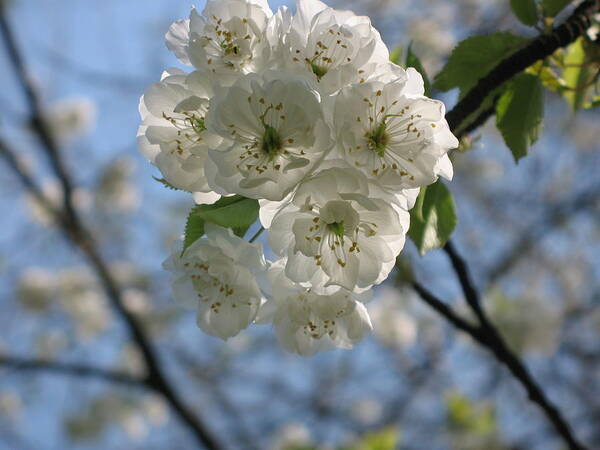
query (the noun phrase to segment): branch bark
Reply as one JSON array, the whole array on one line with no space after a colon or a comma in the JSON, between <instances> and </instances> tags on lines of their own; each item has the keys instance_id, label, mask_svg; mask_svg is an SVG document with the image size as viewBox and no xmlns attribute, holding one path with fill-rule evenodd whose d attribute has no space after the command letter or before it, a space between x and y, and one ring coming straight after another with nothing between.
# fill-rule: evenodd
<instances>
[{"instance_id":1,"label":"branch bark","mask_svg":"<svg viewBox=\"0 0 600 450\"><path fill-rule=\"evenodd\" d=\"M65 363L41 360L29 359L13 356L0 356L0 366L20 371L32 372L45 371L75 377L92 378L131 387L138 387L147 388L146 379L128 374L99 368L81 364Z\"/></svg>"},{"instance_id":2,"label":"branch bark","mask_svg":"<svg viewBox=\"0 0 600 450\"><path fill-rule=\"evenodd\" d=\"M572 450L582 450L586 448L577 441L569 425L555 406L547 397L542 389L534 379L522 361L512 352L495 326L487 316L482 306L480 294L473 282L469 269L465 260L456 250L453 243L449 240L444 249L451 262L454 271L458 279L467 303L477 318L478 322L477 333L470 333L474 338L493 353L500 362L504 364L525 389L531 401L538 405L559 434Z\"/></svg>"},{"instance_id":3,"label":"branch bark","mask_svg":"<svg viewBox=\"0 0 600 450\"><path fill-rule=\"evenodd\" d=\"M73 182L50 130L44 121L40 100L30 80L6 15L5 8L0 6L0 32L4 40L10 60L13 65L29 106L33 129L61 185L63 192L63 208L56 214L60 219L57 223L68 241L80 250L100 280L102 286L115 311L125 324L133 340L139 348L144 360L147 370L146 384L155 391L161 394L180 419L189 429L203 446L211 450L222 448L204 422L183 403L167 379L160 364L156 350L133 315L125 308L121 289L109 269L98 248L92 234L80 217L72 202ZM0 146L0 151L13 169L18 166L18 160L5 143ZM25 171L18 169L19 178L27 189L38 198L34 182L30 182L22 176Z\"/></svg>"},{"instance_id":4,"label":"branch bark","mask_svg":"<svg viewBox=\"0 0 600 450\"><path fill-rule=\"evenodd\" d=\"M546 396L542 389L533 378L524 364L509 348L499 332L487 316L481 304L480 295L473 282L466 261L459 255L451 241L443 248L451 262L468 304L478 321L478 325L473 325L456 314L452 309L417 282L413 282L413 287L423 300L457 328L465 332L487 349L502 363L523 386L532 402L537 404L558 433L572 450L582 450L586 448L577 441L569 425L560 412ZM451 130L456 131L467 118L478 110L486 97L496 88L539 60L551 55L559 48L569 44L586 32L591 24L592 16L600 11L600 0L586 0L578 6L567 20L552 32L532 40L529 44L501 62L488 74L480 80L472 90L445 115ZM483 124L495 112L490 109L483 112L461 131L461 135L473 131Z\"/></svg>"},{"instance_id":5,"label":"branch bark","mask_svg":"<svg viewBox=\"0 0 600 450\"><path fill-rule=\"evenodd\" d=\"M462 122L479 108L486 97L496 88L539 60L543 59L552 54L559 48L563 47L573 42L589 28L592 22L592 16L600 11L600 0L586 0L578 6L566 21L550 33L542 35L534 39L527 45L499 63L496 67L478 82L475 87L446 114L446 118L452 131L458 129Z\"/></svg>"}]
</instances>

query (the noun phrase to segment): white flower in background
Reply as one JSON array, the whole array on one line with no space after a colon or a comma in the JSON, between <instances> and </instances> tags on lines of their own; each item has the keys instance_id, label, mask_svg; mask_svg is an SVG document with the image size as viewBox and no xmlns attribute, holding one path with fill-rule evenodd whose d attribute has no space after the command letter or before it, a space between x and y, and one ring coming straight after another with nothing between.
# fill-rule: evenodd
<instances>
[{"instance_id":1,"label":"white flower in background","mask_svg":"<svg viewBox=\"0 0 600 450\"><path fill-rule=\"evenodd\" d=\"M0 391L0 413L2 417L11 420L17 419L19 414L23 408L23 403L21 399L18 394L12 391L2 390L4 391Z\"/></svg>"},{"instance_id":2,"label":"white flower in background","mask_svg":"<svg viewBox=\"0 0 600 450\"><path fill-rule=\"evenodd\" d=\"M81 339L91 340L107 330L111 323L111 315L107 301L91 272L85 268L76 267L63 270L56 275L59 292L57 296L59 301L65 312L71 316L77 333Z\"/></svg>"},{"instance_id":3,"label":"white flower in background","mask_svg":"<svg viewBox=\"0 0 600 450\"><path fill-rule=\"evenodd\" d=\"M25 270L18 281L17 290L17 298L24 307L30 310L38 312L43 312L48 310L52 304L52 300L55 294L57 285L55 277L53 273L45 269L36 267L32 267Z\"/></svg>"},{"instance_id":4,"label":"white flower in background","mask_svg":"<svg viewBox=\"0 0 600 450\"><path fill-rule=\"evenodd\" d=\"M276 431L271 448L271 450L289 450L297 448L312 448L314 444L311 438L310 430L302 423L291 422L284 425Z\"/></svg>"},{"instance_id":5,"label":"white flower in background","mask_svg":"<svg viewBox=\"0 0 600 450\"><path fill-rule=\"evenodd\" d=\"M405 348L413 344L417 338L417 319L409 308L408 302L404 299L405 291L385 285L377 290L374 301L370 302L368 310L373 322L375 335L382 343L391 347Z\"/></svg>"},{"instance_id":6,"label":"white flower in background","mask_svg":"<svg viewBox=\"0 0 600 450\"><path fill-rule=\"evenodd\" d=\"M176 188L197 193L197 202L213 203L220 197L208 187L205 171L205 163L208 156L208 149L218 147L222 140L206 131L205 116L208 110L210 98L213 94L213 89L203 74L197 72L187 75L177 69L165 73L161 82L153 84L140 100L140 113L143 120L138 132L138 143L141 151L161 172L165 180Z\"/></svg>"},{"instance_id":7,"label":"white flower in background","mask_svg":"<svg viewBox=\"0 0 600 450\"><path fill-rule=\"evenodd\" d=\"M365 306L359 301L357 296L342 288L333 287L319 294L310 288L294 282L287 277L284 270L285 261L281 260L271 266L269 273L272 291L272 298L262 308L258 319L259 323L273 322L278 340L286 350L306 356L336 348L350 349L364 338L373 329Z\"/></svg>"},{"instance_id":8,"label":"white flower in background","mask_svg":"<svg viewBox=\"0 0 600 450\"><path fill-rule=\"evenodd\" d=\"M388 74L364 83L354 85L343 90L337 98L334 117L339 151L347 163L359 169L369 177L375 179L384 186L398 189L419 187L434 183L439 175L452 179L452 166L447 154L449 150L458 147L458 141L450 131L444 116L445 110L443 103L423 96L424 91L422 77L416 70L409 68L404 76L390 83Z\"/></svg>"},{"instance_id":9,"label":"white flower in background","mask_svg":"<svg viewBox=\"0 0 600 450\"><path fill-rule=\"evenodd\" d=\"M266 0L208 0L205 8L200 15L192 8L189 20L179 21L173 24L166 36L167 47L185 64L191 64L224 85L230 85L239 75L262 71L269 60L270 45L266 37L266 29L272 13Z\"/></svg>"},{"instance_id":10,"label":"white flower in background","mask_svg":"<svg viewBox=\"0 0 600 450\"><path fill-rule=\"evenodd\" d=\"M181 248L175 248L171 257L165 262L164 267L175 275L172 285L175 299L180 302L198 307L197 321L200 328L210 335L226 339L235 336L249 325L255 318L263 298L259 284L260 280L266 273L266 264L260 244L251 244L236 236L230 230L206 223L206 237L197 240L181 256Z\"/></svg>"},{"instance_id":11,"label":"white flower in background","mask_svg":"<svg viewBox=\"0 0 600 450\"><path fill-rule=\"evenodd\" d=\"M44 204L40 203L36 197L28 193L25 196L25 202L29 210L30 216L32 220L40 225L47 226L52 226L54 223L54 217L47 209ZM54 179L44 179L41 184L41 190L47 202L55 209L60 209L63 204L63 192L62 187L58 180ZM93 197L90 192L83 188L75 188L72 193L72 201L77 210L81 212L88 212L93 203Z\"/></svg>"},{"instance_id":12,"label":"white flower in background","mask_svg":"<svg viewBox=\"0 0 600 450\"><path fill-rule=\"evenodd\" d=\"M275 254L288 258L286 273L295 282L310 282L314 286L338 285L350 290L363 291L385 279L395 264L395 259L403 247L409 224L409 213L387 199L369 197L369 186L366 179L358 171L351 169L332 168L321 172L301 184L294 195L293 200L277 212L269 230L269 242Z\"/></svg>"},{"instance_id":13,"label":"white flower in background","mask_svg":"<svg viewBox=\"0 0 600 450\"><path fill-rule=\"evenodd\" d=\"M103 170L99 178L96 189L95 194L97 205L107 211L115 211L125 213L131 212L137 208L139 204L139 194L136 186L132 179L135 169L135 161L129 157L120 157L109 163Z\"/></svg>"},{"instance_id":14,"label":"white flower in background","mask_svg":"<svg viewBox=\"0 0 600 450\"><path fill-rule=\"evenodd\" d=\"M292 19L286 18L286 13L282 14L284 23L280 27L284 32L287 27L287 31L279 40L279 46L276 50L277 59L281 60L280 65L295 72L303 74L313 81L321 93L331 94L348 85L368 79L377 64L389 61L389 52L378 31L373 28L368 17L356 16L353 12L336 10L317 0L297 0L297 12Z\"/></svg>"},{"instance_id":15,"label":"white flower in background","mask_svg":"<svg viewBox=\"0 0 600 450\"><path fill-rule=\"evenodd\" d=\"M66 331L57 327L56 329L51 329L46 332L41 332L35 336L35 352L38 357L45 360L48 360L56 358L69 347L70 341Z\"/></svg>"},{"instance_id":16,"label":"white flower in background","mask_svg":"<svg viewBox=\"0 0 600 450\"><path fill-rule=\"evenodd\" d=\"M372 426L382 419L385 411L383 402L379 399L369 397L366 397L355 400L350 407L350 414L360 425Z\"/></svg>"},{"instance_id":17,"label":"white flower in background","mask_svg":"<svg viewBox=\"0 0 600 450\"><path fill-rule=\"evenodd\" d=\"M305 81L297 79L291 74L276 72L267 72L261 76L252 74L240 79L234 86L218 94L211 102L207 125L210 131L230 140L231 144L224 150L211 150L210 157L217 170L207 170L210 183L214 190L240 194L252 198L264 198L277 201L287 195L313 168L333 146L330 127L325 123L319 94L310 88Z\"/></svg>"},{"instance_id":18,"label":"white flower in background","mask_svg":"<svg viewBox=\"0 0 600 450\"><path fill-rule=\"evenodd\" d=\"M67 144L73 140L91 131L96 121L96 106L93 101L87 98L71 98L58 101L46 108L43 112L43 118L54 138L63 144Z\"/></svg>"}]
</instances>

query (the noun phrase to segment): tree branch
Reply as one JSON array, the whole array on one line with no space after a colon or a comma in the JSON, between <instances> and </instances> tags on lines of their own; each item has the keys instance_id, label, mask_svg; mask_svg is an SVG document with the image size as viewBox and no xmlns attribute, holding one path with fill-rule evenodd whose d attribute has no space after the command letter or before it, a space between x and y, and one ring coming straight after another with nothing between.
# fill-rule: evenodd
<instances>
[{"instance_id":1,"label":"tree branch","mask_svg":"<svg viewBox=\"0 0 600 450\"><path fill-rule=\"evenodd\" d=\"M539 406L558 433L573 450L581 450L586 448L576 440L568 424L559 411L550 401L519 358L513 354L498 331L488 318L481 305L480 296L473 282L466 262L457 252L451 241L443 248L449 257L462 289L467 303L479 322L477 326L472 325L454 313L452 309L416 282L412 286L423 300L455 326L470 335L483 346L492 352L499 361L504 364L525 389L530 399ZM586 0L578 6L567 20L552 32L534 39L526 46L499 63L495 68L478 82L446 115L450 128L461 135L474 130L483 124L494 112L492 108L484 111L461 131L460 127L464 120L477 111L487 96L496 88L539 60L551 55L559 48L568 45L584 33L591 26L592 16L600 11L600 0Z\"/></svg>"},{"instance_id":2,"label":"tree branch","mask_svg":"<svg viewBox=\"0 0 600 450\"><path fill-rule=\"evenodd\" d=\"M479 330L477 326L470 323L458 315L444 302L440 300L422 285L418 281L413 281L411 285L413 288L425 302L457 328L473 336L479 335Z\"/></svg>"},{"instance_id":3,"label":"tree branch","mask_svg":"<svg viewBox=\"0 0 600 450\"><path fill-rule=\"evenodd\" d=\"M40 100L27 74L23 60L19 52L11 29L6 17L5 8L0 6L0 32L4 39L9 56L29 105L34 132L38 137L63 190L63 204L62 219L58 223L68 241L81 251L100 280L103 288L114 309L125 323L132 338L141 351L148 373L146 383L150 388L163 395L174 411L193 433L197 440L208 449L217 449L221 447L203 422L185 406L166 378L160 365L156 351L135 318L125 307L121 290L100 253L91 233L81 219L72 202L73 184L53 136L44 121ZM5 144L1 147L5 159L18 161L15 157L5 156L11 154ZM30 183L20 176L25 187L35 195Z\"/></svg>"},{"instance_id":4,"label":"tree branch","mask_svg":"<svg viewBox=\"0 0 600 450\"><path fill-rule=\"evenodd\" d=\"M458 129L462 122L479 108L486 97L496 88L539 60L551 55L559 48L571 43L588 29L592 22L592 16L600 11L600 0L586 0L577 7L569 18L561 25L548 34L542 35L534 39L527 45L499 63L494 69L481 79L445 116L452 131Z\"/></svg>"},{"instance_id":5,"label":"tree branch","mask_svg":"<svg viewBox=\"0 0 600 450\"><path fill-rule=\"evenodd\" d=\"M504 364L525 389L531 401L538 405L559 434L572 450L582 450L586 447L577 441L570 427L560 412L547 397L542 389L534 379L522 361L512 352L499 332L487 316L482 306L480 294L474 284L466 262L454 247L450 240L443 249L448 256L459 281L468 305L478 319L479 323L477 334L470 333L475 339L490 350L500 362Z\"/></svg>"},{"instance_id":6,"label":"tree branch","mask_svg":"<svg viewBox=\"0 0 600 450\"><path fill-rule=\"evenodd\" d=\"M75 377L92 378L128 386L147 388L146 380L142 377L138 377L125 373L117 372L81 364L63 363L50 361L29 359L12 356L0 356L0 366L20 371L36 372L40 371L56 373Z\"/></svg>"}]
</instances>

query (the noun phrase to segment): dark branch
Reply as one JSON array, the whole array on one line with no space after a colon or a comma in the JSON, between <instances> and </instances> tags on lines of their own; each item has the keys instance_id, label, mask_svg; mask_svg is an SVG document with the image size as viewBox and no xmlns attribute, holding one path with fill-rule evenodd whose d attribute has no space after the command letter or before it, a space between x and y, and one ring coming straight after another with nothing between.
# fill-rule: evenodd
<instances>
[{"instance_id":1,"label":"dark branch","mask_svg":"<svg viewBox=\"0 0 600 450\"><path fill-rule=\"evenodd\" d=\"M452 130L457 130L464 120L477 110L489 93L537 61L553 54L556 50L569 44L585 33L591 24L593 15L600 12L600 0L586 0L579 6L565 22L550 33L542 35L532 40L529 44L501 62L489 73L479 81L473 89L446 114L446 118Z\"/></svg>"},{"instance_id":2,"label":"dark branch","mask_svg":"<svg viewBox=\"0 0 600 450\"><path fill-rule=\"evenodd\" d=\"M61 156L59 149L50 131L44 122L40 101L26 71L23 60L19 52L11 29L6 17L4 8L0 7L0 31L4 39L10 59L15 69L29 105L34 132L38 137L63 190L63 204L62 219L58 224L68 240L81 251L96 273L107 296L116 312L124 321L132 338L141 351L147 370L147 385L164 396L167 401L182 421L188 426L200 443L209 449L217 449L221 447L202 421L185 406L167 380L160 365L156 351L140 325L132 314L125 308L121 290L100 253L91 233L80 218L72 202L73 183ZM25 187L31 191L32 186L21 177Z\"/></svg>"},{"instance_id":3,"label":"dark branch","mask_svg":"<svg viewBox=\"0 0 600 450\"><path fill-rule=\"evenodd\" d=\"M444 248L451 262L453 268L458 278L466 300L469 306L479 321L478 335L471 334L474 338L493 353L499 361L504 364L525 389L531 401L539 406L560 436L562 437L572 450L582 450L586 447L577 441L570 427L560 412L547 397L542 389L534 379L522 361L512 352L499 332L487 316L483 308L480 295L474 284L466 262L456 250L453 244L449 241Z\"/></svg>"},{"instance_id":4,"label":"dark branch","mask_svg":"<svg viewBox=\"0 0 600 450\"><path fill-rule=\"evenodd\" d=\"M482 126L486 123L489 118L495 115L495 101L493 106L483 111L470 123L459 131L455 133L456 137L460 139L464 136L474 131Z\"/></svg>"},{"instance_id":5,"label":"dark branch","mask_svg":"<svg viewBox=\"0 0 600 450\"><path fill-rule=\"evenodd\" d=\"M126 373L122 373L80 364L63 363L50 361L28 359L11 356L0 356L0 366L14 370L32 372L50 372L74 377L93 378L113 383L129 386L147 388L146 381L144 378L134 376Z\"/></svg>"},{"instance_id":6,"label":"dark branch","mask_svg":"<svg viewBox=\"0 0 600 450\"><path fill-rule=\"evenodd\" d=\"M478 327L470 323L455 313L447 304L436 297L422 285L416 281L412 281L412 287L427 304L445 318L457 328L473 336L480 334Z\"/></svg>"},{"instance_id":7,"label":"dark branch","mask_svg":"<svg viewBox=\"0 0 600 450\"><path fill-rule=\"evenodd\" d=\"M8 147L4 142L0 140L0 155L5 161L8 166L16 175L25 188L48 213L57 220L62 220L60 212L56 209L46 197L43 192L25 166L19 160L16 154L8 148Z\"/></svg>"},{"instance_id":8,"label":"dark branch","mask_svg":"<svg viewBox=\"0 0 600 450\"><path fill-rule=\"evenodd\" d=\"M479 325L473 326L455 314L448 306L417 283L413 283L413 287L418 292L422 299L455 326L469 334L479 343L490 350L500 362L504 364L527 391L530 399L540 407L555 429L573 450L585 449L575 438L568 424L559 411L549 400L541 388L535 381L523 363L511 351L500 334L487 316L481 305L480 296L473 282L465 260L459 254L450 241L444 249L450 258L454 270L458 278L468 305L477 318ZM529 44L498 64L491 72L481 79L473 89L445 115L450 127L461 136L476 129L487 121L495 113L493 108L484 111L461 130L460 125L480 107L486 97L495 89L537 61L553 54L558 48L566 46L585 33L591 24L592 16L600 11L600 0L585 0L566 21L552 32L532 40Z\"/></svg>"}]
</instances>

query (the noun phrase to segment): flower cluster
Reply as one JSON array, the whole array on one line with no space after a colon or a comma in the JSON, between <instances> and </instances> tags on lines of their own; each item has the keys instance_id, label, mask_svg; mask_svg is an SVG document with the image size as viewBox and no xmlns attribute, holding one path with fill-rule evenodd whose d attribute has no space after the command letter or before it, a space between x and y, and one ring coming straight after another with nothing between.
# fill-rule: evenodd
<instances>
[{"instance_id":1,"label":"flower cluster","mask_svg":"<svg viewBox=\"0 0 600 450\"><path fill-rule=\"evenodd\" d=\"M317 0L298 0L294 15L285 6L273 13L265 0L209 0L201 14L193 8L189 19L173 23L166 36L167 46L183 64L193 66L190 74L174 68L165 72L161 81L150 87L139 103L142 121L137 138L142 152L161 172L167 184L193 193L197 203L213 203L222 196L238 195L259 200L261 225L269 232L268 242L278 261L266 261L260 245L246 242L228 230L208 224L205 235L182 253L179 246L164 266L174 273L174 297L198 307L198 325L207 333L227 340L252 323L272 323L284 348L306 356L332 347L350 348L368 333L372 326L364 304L371 288L386 279L403 247L409 224L409 209L413 206L420 187L436 182L438 176L452 178L452 166L446 152L458 145L444 118L444 104L425 97L422 76L412 68L405 70L389 61L389 51L367 17L331 8Z\"/></svg>"}]
</instances>

